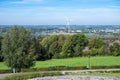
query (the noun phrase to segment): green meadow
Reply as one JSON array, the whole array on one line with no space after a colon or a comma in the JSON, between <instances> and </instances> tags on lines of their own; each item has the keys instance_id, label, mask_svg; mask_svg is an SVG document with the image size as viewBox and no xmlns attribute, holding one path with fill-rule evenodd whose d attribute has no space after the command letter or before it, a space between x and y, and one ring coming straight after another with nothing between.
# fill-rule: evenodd
<instances>
[{"instance_id":1,"label":"green meadow","mask_svg":"<svg viewBox=\"0 0 120 80\"><path fill-rule=\"evenodd\" d=\"M60 59L55 59L44 61L37 61L34 67L35 68L43 68L47 67L62 66L68 66L72 67L83 66L87 66L88 65L88 61L89 61L88 57L77 57L79 58L74 58ZM99 57L91 57L90 62L92 67L93 66L120 66L120 57L115 57L111 56L101 57L97 56Z\"/></svg>"},{"instance_id":2,"label":"green meadow","mask_svg":"<svg viewBox=\"0 0 120 80\"><path fill-rule=\"evenodd\" d=\"M43 61L36 61L34 66L31 68L46 68L58 66L67 66L72 67L87 66L88 65L88 61L89 61L88 57L76 57L78 58L74 58L60 59L54 59ZM90 58L90 62L91 66L120 66L120 57L108 56L95 56L97 57L92 57ZM8 67L2 62L0 62L0 69L8 69Z\"/></svg>"}]
</instances>

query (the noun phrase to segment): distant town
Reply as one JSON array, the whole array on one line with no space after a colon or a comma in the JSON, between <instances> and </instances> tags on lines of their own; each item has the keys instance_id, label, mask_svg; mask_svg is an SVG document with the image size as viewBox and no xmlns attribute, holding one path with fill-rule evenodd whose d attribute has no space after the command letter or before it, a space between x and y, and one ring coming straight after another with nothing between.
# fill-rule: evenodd
<instances>
[{"instance_id":1,"label":"distant town","mask_svg":"<svg viewBox=\"0 0 120 80\"><path fill-rule=\"evenodd\" d=\"M63 35L81 34L80 33L84 34L90 38L97 37L99 37L105 39L116 39L120 38L120 25L20 25L18 26L22 26L26 28L31 30L34 35L39 38L40 37L44 37L50 35L61 35L59 34ZM13 27L15 25L0 25L0 35L4 35L6 31Z\"/></svg>"}]
</instances>

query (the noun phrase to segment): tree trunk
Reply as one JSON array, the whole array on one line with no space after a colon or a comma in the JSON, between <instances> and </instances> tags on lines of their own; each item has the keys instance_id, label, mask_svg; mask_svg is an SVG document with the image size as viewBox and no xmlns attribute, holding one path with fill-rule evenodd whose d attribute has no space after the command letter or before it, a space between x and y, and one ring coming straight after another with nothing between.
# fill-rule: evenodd
<instances>
[{"instance_id":1,"label":"tree trunk","mask_svg":"<svg viewBox=\"0 0 120 80\"><path fill-rule=\"evenodd\" d=\"M16 68L13 68L13 73L16 73Z\"/></svg>"}]
</instances>

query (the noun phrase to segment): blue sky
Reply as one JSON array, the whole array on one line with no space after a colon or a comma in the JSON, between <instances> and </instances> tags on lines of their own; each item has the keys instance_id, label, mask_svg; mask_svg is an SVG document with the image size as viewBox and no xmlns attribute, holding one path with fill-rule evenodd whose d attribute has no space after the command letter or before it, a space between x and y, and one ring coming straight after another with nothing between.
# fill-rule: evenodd
<instances>
[{"instance_id":1,"label":"blue sky","mask_svg":"<svg viewBox=\"0 0 120 80\"><path fill-rule=\"evenodd\" d=\"M0 24L4 24L19 25L31 24L34 25L53 25L62 24L66 24L66 19L67 17L70 22L70 24L83 25L104 25L108 25L112 24L113 25L120 24L120 0L0 0Z\"/></svg>"}]
</instances>

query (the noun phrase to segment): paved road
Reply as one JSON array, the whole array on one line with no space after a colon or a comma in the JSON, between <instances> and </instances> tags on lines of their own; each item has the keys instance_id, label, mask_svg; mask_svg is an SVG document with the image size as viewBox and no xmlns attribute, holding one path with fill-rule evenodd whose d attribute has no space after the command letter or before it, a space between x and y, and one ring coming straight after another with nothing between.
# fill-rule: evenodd
<instances>
[{"instance_id":1,"label":"paved road","mask_svg":"<svg viewBox=\"0 0 120 80\"><path fill-rule=\"evenodd\" d=\"M66 71L58 71L61 72L62 74L66 74L66 73L89 73L90 72L91 73L91 72L102 72L105 71L105 72L111 72L111 71L120 71L120 69L96 69L96 70L69 70L69 71L66 70ZM0 79L6 78L5 77L13 76L13 75L28 74L28 72L25 72L25 73L6 73L6 74L0 74ZM40 72L29 72L29 73L40 73ZM47 72L55 72L55 71L47 71ZM44 72L46 72L45 70ZM41 72L42 73L42 72Z\"/></svg>"},{"instance_id":2,"label":"paved road","mask_svg":"<svg viewBox=\"0 0 120 80\"><path fill-rule=\"evenodd\" d=\"M14 74L8 73L6 74L0 74L0 79L13 75Z\"/></svg>"}]
</instances>

